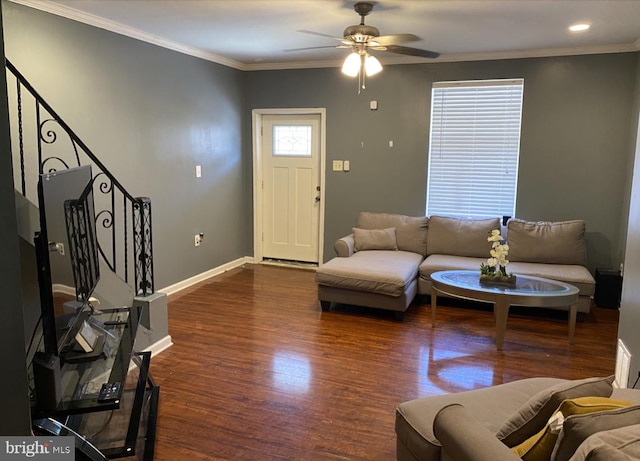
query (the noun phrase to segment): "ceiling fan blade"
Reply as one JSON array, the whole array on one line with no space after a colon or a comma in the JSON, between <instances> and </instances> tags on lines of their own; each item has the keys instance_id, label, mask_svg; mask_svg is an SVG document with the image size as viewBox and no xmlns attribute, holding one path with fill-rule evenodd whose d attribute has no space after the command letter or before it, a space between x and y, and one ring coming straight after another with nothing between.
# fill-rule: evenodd
<instances>
[{"instance_id":1,"label":"ceiling fan blade","mask_svg":"<svg viewBox=\"0 0 640 461\"><path fill-rule=\"evenodd\" d=\"M298 32L314 35L329 38L336 40L343 41L344 39L345 38L339 37L337 37L322 33L306 30L298 30Z\"/></svg>"},{"instance_id":2,"label":"ceiling fan blade","mask_svg":"<svg viewBox=\"0 0 640 461\"><path fill-rule=\"evenodd\" d=\"M412 56L422 57L429 58L437 58L440 54L440 53L432 51L413 48L395 45L386 45L386 50L394 53Z\"/></svg>"},{"instance_id":3,"label":"ceiling fan blade","mask_svg":"<svg viewBox=\"0 0 640 461\"><path fill-rule=\"evenodd\" d=\"M368 41L374 46L385 46L408 42L421 40L421 38L413 34L393 34L389 35L385 35L372 38Z\"/></svg>"},{"instance_id":4,"label":"ceiling fan blade","mask_svg":"<svg viewBox=\"0 0 640 461\"><path fill-rule=\"evenodd\" d=\"M324 46L308 47L289 49L285 49L282 51L287 52L293 52L300 51L313 50L320 49L335 48L349 48L348 46L342 45L330 45L328 46Z\"/></svg>"}]
</instances>

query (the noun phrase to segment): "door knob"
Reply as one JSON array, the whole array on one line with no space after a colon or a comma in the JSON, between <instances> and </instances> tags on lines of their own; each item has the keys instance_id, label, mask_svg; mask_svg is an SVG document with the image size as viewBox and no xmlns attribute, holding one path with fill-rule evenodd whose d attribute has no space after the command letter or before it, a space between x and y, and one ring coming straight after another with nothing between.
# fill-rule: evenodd
<instances>
[{"instance_id":1,"label":"door knob","mask_svg":"<svg viewBox=\"0 0 640 461\"><path fill-rule=\"evenodd\" d=\"M320 200L320 196L316 196L315 198L315 202L319 202Z\"/></svg>"}]
</instances>

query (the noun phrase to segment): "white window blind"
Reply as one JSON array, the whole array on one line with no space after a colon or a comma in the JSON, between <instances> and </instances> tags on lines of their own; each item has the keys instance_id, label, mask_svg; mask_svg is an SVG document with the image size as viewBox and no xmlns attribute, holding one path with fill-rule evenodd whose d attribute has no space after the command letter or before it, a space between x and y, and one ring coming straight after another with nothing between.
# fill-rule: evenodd
<instances>
[{"instance_id":1,"label":"white window blind","mask_svg":"<svg viewBox=\"0 0 640 461\"><path fill-rule=\"evenodd\" d=\"M467 217L515 216L515 209L522 109L523 79L510 80L500 80L433 83L427 195L427 215L449 215Z\"/></svg>"}]
</instances>

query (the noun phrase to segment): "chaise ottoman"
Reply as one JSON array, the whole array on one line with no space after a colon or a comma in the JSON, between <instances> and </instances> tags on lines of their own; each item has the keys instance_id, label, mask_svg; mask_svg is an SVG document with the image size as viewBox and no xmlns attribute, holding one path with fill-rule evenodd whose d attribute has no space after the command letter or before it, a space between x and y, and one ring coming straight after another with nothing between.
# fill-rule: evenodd
<instances>
[{"instance_id":1,"label":"chaise ottoman","mask_svg":"<svg viewBox=\"0 0 640 461\"><path fill-rule=\"evenodd\" d=\"M397 320L401 320L404 313L413 300L418 290L418 274L419 268L426 254L426 237L428 218L382 213L370 213L364 212L359 215L357 227L353 228L352 234L337 241L335 247L337 256L317 269L315 279L318 286L318 298L323 310L329 310L332 302L376 308L394 311Z\"/></svg>"}]
</instances>

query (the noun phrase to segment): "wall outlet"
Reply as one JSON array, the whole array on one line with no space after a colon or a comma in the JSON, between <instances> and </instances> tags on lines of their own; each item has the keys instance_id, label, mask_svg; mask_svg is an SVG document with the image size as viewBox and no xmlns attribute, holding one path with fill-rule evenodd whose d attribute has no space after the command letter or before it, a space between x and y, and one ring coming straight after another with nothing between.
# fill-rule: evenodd
<instances>
[{"instance_id":1,"label":"wall outlet","mask_svg":"<svg viewBox=\"0 0 640 461\"><path fill-rule=\"evenodd\" d=\"M201 244L204 238L204 234L202 233L198 233L200 234L196 234L194 238L194 244L197 248Z\"/></svg>"},{"instance_id":2,"label":"wall outlet","mask_svg":"<svg viewBox=\"0 0 640 461\"><path fill-rule=\"evenodd\" d=\"M334 160L332 166L333 171L343 171L343 161L341 160Z\"/></svg>"}]
</instances>

